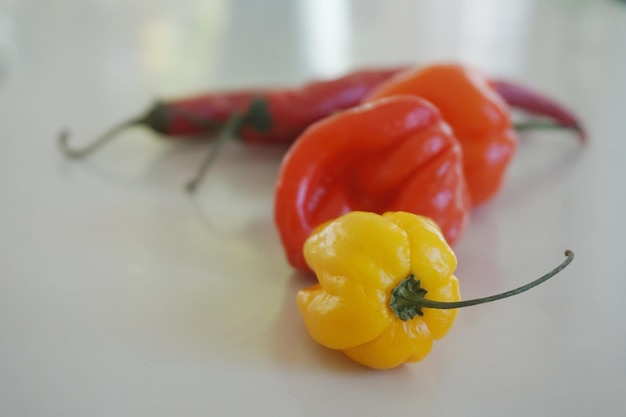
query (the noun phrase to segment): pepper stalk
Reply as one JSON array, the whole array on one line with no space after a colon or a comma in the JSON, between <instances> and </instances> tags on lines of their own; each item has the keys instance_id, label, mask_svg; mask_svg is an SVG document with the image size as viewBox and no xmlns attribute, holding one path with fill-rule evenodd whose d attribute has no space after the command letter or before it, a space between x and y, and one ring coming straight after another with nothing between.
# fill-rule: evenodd
<instances>
[{"instance_id":1,"label":"pepper stalk","mask_svg":"<svg viewBox=\"0 0 626 417\"><path fill-rule=\"evenodd\" d=\"M416 280L413 273L403 280L392 290L389 305L398 318L404 321L410 320L417 316L423 316L422 308L447 309L453 309L491 302L516 295L526 291L546 281L554 276L570 264L574 257L574 252L566 249L565 253L566 259L558 266L543 276L520 287L498 294L480 298L453 302L444 302L432 300L425 298L427 292L420 284L420 280Z\"/></svg>"},{"instance_id":2,"label":"pepper stalk","mask_svg":"<svg viewBox=\"0 0 626 417\"><path fill-rule=\"evenodd\" d=\"M247 109L243 112L233 114L219 131L213 145L193 177L186 185L186 190L193 193L204 177L209 167L215 162L224 143L230 139L239 135L241 129L247 126L261 132L268 130L271 124L271 118L268 101L260 97L251 101Z\"/></svg>"}]
</instances>

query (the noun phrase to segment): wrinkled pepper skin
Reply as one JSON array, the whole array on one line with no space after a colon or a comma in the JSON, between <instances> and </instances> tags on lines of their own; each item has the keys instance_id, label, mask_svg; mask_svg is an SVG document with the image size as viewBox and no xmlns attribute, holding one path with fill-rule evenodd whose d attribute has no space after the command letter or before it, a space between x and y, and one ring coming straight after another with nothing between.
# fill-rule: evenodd
<instances>
[{"instance_id":1,"label":"wrinkled pepper skin","mask_svg":"<svg viewBox=\"0 0 626 417\"><path fill-rule=\"evenodd\" d=\"M389 306L391 290L410 274L414 274L426 290L428 299L448 302L460 300L459 283L453 274L456 267L456 257L434 222L427 218L404 212L389 212L382 215L366 212L351 212L319 227L307 240L303 248L306 261L318 278L318 284L299 291L296 298L298 307L308 332L315 341L329 348L342 351L352 360L374 369L386 369L396 367L406 362L420 361L428 355L435 340L443 338L454 323L457 310L424 309L423 315L406 321L401 320Z\"/></svg>"},{"instance_id":2,"label":"wrinkled pepper skin","mask_svg":"<svg viewBox=\"0 0 626 417\"><path fill-rule=\"evenodd\" d=\"M495 89L493 81L480 71L457 64L438 64L408 70L394 76L382 83L364 100L365 102L396 95L409 94L424 98L435 105L452 128L462 147L465 178L468 184L472 205L477 205L492 199L502 186L507 168L514 154L517 144L517 137L512 124L508 106Z\"/></svg>"},{"instance_id":3,"label":"wrinkled pepper skin","mask_svg":"<svg viewBox=\"0 0 626 417\"><path fill-rule=\"evenodd\" d=\"M407 95L379 100L338 113L312 125L299 138L284 157L278 175L275 199L275 221L289 262L297 269L308 270L302 251L303 244L315 227L350 211L360 210L381 213L388 211L405 211L426 216L434 220L442 230L450 245L459 238L467 223L469 208L469 200L466 183L463 177L461 147L436 108L424 100Z\"/></svg>"}]
</instances>

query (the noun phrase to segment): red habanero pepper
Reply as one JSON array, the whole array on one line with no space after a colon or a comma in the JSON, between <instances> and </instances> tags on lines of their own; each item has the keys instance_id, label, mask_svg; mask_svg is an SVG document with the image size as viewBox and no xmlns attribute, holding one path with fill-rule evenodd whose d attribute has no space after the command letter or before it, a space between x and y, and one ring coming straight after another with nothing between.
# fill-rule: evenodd
<instances>
[{"instance_id":1,"label":"red habanero pepper","mask_svg":"<svg viewBox=\"0 0 626 417\"><path fill-rule=\"evenodd\" d=\"M274 211L276 225L288 259L293 267L303 270L309 269L303 257L303 243L316 227L347 212L358 210L379 213L390 211L405 211L429 217L440 227L447 241L453 245L465 228L469 211L469 198L462 170L461 148L453 133L436 108L423 99L409 96L397 96L372 102L337 113L310 126L290 148L282 161L277 180Z\"/></svg>"},{"instance_id":2,"label":"red habanero pepper","mask_svg":"<svg viewBox=\"0 0 626 417\"><path fill-rule=\"evenodd\" d=\"M435 105L452 128L462 147L464 173L469 189L472 206L479 204L492 198L500 189L506 169L516 149L517 138L512 125L508 106L492 87L491 80L479 71L455 64L439 64L405 71L379 85L364 101L370 101L391 96L409 94L424 98Z\"/></svg>"},{"instance_id":3,"label":"red habanero pepper","mask_svg":"<svg viewBox=\"0 0 626 417\"><path fill-rule=\"evenodd\" d=\"M336 79L311 82L301 87L280 89L260 88L245 90L218 92L173 100L156 102L145 114L118 125L84 148L74 149L67 145L68 134L64 131L59 139L61 147L66 155L73 158L85 157L110 140L123 130L132 126L145 126L160 134L173 137L178 136L214 136L227 124L230 119L247 111L253 101L263 99L265 109L257 105L254 113L250 113L236 133L248 142L287 143L294 141L303 130L311 124L337 111L354 106L376 86L404 68L387 68L356 71Z\"/></svg>"}]
</instances>

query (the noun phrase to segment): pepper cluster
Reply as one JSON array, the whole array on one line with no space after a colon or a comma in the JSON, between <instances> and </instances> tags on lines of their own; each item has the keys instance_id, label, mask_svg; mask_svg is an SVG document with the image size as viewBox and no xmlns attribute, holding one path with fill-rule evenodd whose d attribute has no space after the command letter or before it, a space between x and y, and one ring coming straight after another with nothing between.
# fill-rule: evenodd
<instances>
[{"instance_id":1,"label":"pepper cluster","mask_svg":"<svg viewBox=\"0 0 626 417\"><path fill-rule=\"evenodd\" d=\"M455 64L437 64L403 71L381 83L362 99L361 104L343 112L338 112L310 126L291 146L282 163L277 182L275 202L275 220L289 261L296 269L309 270L302 254L303 243L317 225L353 210L361 210L382 213L386 211L405 211L429 217L438 225L449 244L453 245L460 237L467 224L470 208L493 198L502 187L507 169L516 150L517 138L508 105L495 88L495 82L478 70ZM521 97L519 92L510 96Z\"/></svg>"},{"instance_id":2,"label":"pepper cluster","mask_svg":"<svg viewBox=\"0 0 626 417\"><path fill-rule=\"evenodd\" d=\"M568 251L566 261L553 271L528 285L512 291L478 300L461 301L458 282L454 275L456 258L450 246L458 240L467 223L470 208L493 198L502 187L507 168L516 150L517 138L508 106L494 88L494 82L481 72L458 65L445 64L407 70L380 84L356 107L330 116L310 126L294 143L283 160L277 181L275 201L275 220L289 261L296 269L313 270L318 280L316 284L297 293L297 303L306 327L314 340L329 348L342 351L350 358L371 368L384 369L423 359L430 351L434 340L442 338L453 324L457 308L491 301L517 294L548 279L570 262L573 254Z\"/></svg>"},{"instance_id":3,"label":"pepper cluster","mask_svg":"<svg viewBox=\"0 0 626 417\"><path fill-rule=\"evenodd\" d=\"M414 68L394 68L358 71L334 80L313 82L298 89L255 89L209 94L157 103L143 115L123 123L83 148L69 148L66 131L59 137L62 151L71 158L85 157L130 126L144 125L167 137L204 136L215 137L214 147L187 188L194 190L225 140L236 135L249 142L292 143L280 166L275 195L275 221L289 263L297 269L314 272L319 282L299 292L296 300L306 327L314 340L332 349L341 350L350 358L371 368L384 369L423 359L429 353L434 340L442 338L453 324L458 308L512 296L544 282L571 262L574 254L566 250L566 260L551 272L522 287L482 299L461 301L458 282L454 275L457 260L450 246L457 242L466 227L471 207L491 200L503 186L506 172L517 148L517 130L546 124L513 125L510 112L514 108L555 121L547 126L574 129L584 141L585 131L574 115L557 102L516 83L493 79L478 70L455 64L440 64Z\"/></svg>"}]
</instances>

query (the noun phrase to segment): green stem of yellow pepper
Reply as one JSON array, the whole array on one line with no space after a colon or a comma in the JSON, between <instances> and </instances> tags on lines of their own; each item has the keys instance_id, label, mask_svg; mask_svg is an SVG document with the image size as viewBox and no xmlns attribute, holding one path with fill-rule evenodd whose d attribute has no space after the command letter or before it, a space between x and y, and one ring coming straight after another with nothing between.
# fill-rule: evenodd
<instances>
[{"instance_id":1,"label":"green stem of yellow pepper","mask_svg":"<svg viewBox=\"0 0 626 417\"><path fill-rule=\"evenodd\" d=\"M558 266L548 273L533 281L518 288L494 295L476 299L454 302L442 302L428 299L424 297L427 291L420 286L420 281L415 279L414 275L411 274L397 285L392 291L390 301L390 307L401 320L408 320L413 319L416 315L423 316L422 308L447 309L452 309L482 304L513 296L526 291L546 281L564 269L574 259L574 253L568 249L565 252L566 259Z\"/></svg>"}]
</instances>

